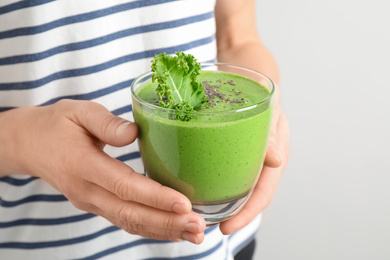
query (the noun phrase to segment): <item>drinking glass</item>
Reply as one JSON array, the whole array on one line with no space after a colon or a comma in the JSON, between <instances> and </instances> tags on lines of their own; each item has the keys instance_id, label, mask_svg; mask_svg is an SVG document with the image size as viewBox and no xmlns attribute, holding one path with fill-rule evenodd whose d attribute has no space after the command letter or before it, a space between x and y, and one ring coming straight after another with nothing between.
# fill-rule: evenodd
<instances>
[{"instance_id":1,"label":"drinking glass","mask_svg":"<svg viewBox=\"0 0 390 260\"><path fill-rule=\"evenodd\" d=\"M176 120L177 111L167 108L160 107L152 102L147 102L138 96L139 91L146 85L151 82L152 72L146 72L134 80L131 86L134 119L139 128L138 142L146 174L150 178L166 186L173 188L188 197L192 204L192 210L202 215L208 225L219 223L232 217L238 213L248 199L259 177L264 161L267 146L272 115L274 84L268 77L263 74L247 68L230 64L216 63L201 63L203 71L210 71L214 73L226 73L238 75L259 83L258 89L259 93L266 88L268 94L258 102L250 104L242 103L239 108L230 110L211 111L205 109L187 114L192 118L187 121ZM245 86L241 85L241 89L245 90ZM232 90L236 87L232 84Z\"/></svg>"}]
</instances>

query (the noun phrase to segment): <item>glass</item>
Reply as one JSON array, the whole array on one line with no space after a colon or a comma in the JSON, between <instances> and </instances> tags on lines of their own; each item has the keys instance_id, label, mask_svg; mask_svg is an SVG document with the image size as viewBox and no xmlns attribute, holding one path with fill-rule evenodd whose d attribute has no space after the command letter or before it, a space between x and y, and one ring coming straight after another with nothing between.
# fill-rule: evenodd
<instances>
[{"instance_id":1,"label":"glass","mask_svg":"<svg viewBox=\"0 0 390 260\"><path fill-rule=\"evenodd\" d=\"M134 80L131 87L134 119L139 128L139 135L138 140L141 154L147 176L186 195L192 203L193 211L197 212L202 215L208 225L215 224L235 216L244 205L251 193L259 177L264 161L271 121L274 84L268 77L258 72L242 67L228 64L216 63L202 63L202 71L211 71L217 73L226 73L239 75L261 84L253 92L266 90L267 95L256 103L249 105L242 101L238 108L222 111L210 111L203 109L192 113L190 121L183 121L172 119L177 111L161 107L143 100L137 95L144 86L151 82L152 72L144 73ZM238 95L235 84L231 84L229 91ZM215 101L222 105L221 100ZM218 80L221 84L226 83ZM242 90L246 87L241 85Z\"/></svg>"}]
</instances>

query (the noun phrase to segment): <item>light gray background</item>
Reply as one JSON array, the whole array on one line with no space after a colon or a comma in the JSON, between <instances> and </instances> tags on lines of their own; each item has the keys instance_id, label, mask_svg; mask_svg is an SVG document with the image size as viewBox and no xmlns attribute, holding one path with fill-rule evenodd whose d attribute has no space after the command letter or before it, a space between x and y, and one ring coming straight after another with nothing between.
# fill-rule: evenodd
<instances>
[{"instance_id":1,"label":"light gray background","mask_svg":"<svg viewBox=\"0 0 390 260\"><path fill-rule=\"evenodd\" d=\"M259 0L256 7L258 28L261 37L278 61L281 73L282 105L289 119L291 131L291 161L283 176L270 206L264 211L262 228L259 233L255 259L275 260L294 259L304 260L343 259L390 259L390 0L294 0Z\"/></svg>"}]
</instances>

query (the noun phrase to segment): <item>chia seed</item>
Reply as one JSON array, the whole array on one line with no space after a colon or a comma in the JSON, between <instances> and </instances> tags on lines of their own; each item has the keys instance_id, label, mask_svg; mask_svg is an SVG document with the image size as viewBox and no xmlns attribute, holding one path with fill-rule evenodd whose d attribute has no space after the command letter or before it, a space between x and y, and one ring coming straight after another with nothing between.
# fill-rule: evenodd
<instances>
[{"instance_id":1,"label":"chia seed","mask_svg":"<svg viewBox=\"0 0 390 260\"><path fill-rule=\"evenodd\" d=\"M233 96L232 94L227 95L219 92L219 88L221 88L223 83L224 84L228 84L232 86L236 86L235 85L233 80L229 80L226 82L222 83L222 79L217 79L216 82L221 84L215 84L214 85L212 81L202 81L202 85L204 86L205 90L206 100L208 103L207 105L203 105L200 109L209 109L218 105L218 103L223 103L228 104L233 103L237 103L241 106L243 105L240 103L249 103L244 98L238 99L229 98ZM242 93L242 91L237 91L233 88L232 88L227 91L232 92L236 95L238 95ZM228 106L222 106L225 108ZM230 96L228 97L226 99L226 96Z\"/></svg>"}]
</instances>

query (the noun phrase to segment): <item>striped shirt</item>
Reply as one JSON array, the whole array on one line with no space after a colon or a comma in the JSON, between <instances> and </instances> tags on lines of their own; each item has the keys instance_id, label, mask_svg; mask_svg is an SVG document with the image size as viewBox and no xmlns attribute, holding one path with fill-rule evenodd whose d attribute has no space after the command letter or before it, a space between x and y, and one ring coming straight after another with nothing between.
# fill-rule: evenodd
<instances>
[{"instance_id":1,"label":"striped shirt","mask_svg":"<svg viewBox=\"0 0 390 260\"><path fill-rule=\"evenodd\" d=\"M122 0L113 1L93 0L30 0L24 1L2 0L0 4L0 112L22 106L42 106L52 104L61 99L91 100L102 104L114 114L129 120L133 120L129 87L134 78L150 69L151 60L157 53L181 51L192 54L200 61L212 61L216 59L216 42L215 38L214 1L208 0L144 0L140 1ZM207 227L205 233L205 240L200 246L185 242L158 241L128 234L101 217L76 209L63 195L39 178L14 174L0 178L0 259L213 259L233 259L233 255L253 239L260 222L260 217L243 229L230 236L222 235L217 226ZM144 172L137 143L121 148L106 147L105 151L111 156L124 162L138 172Z\"/></svg>"}]
</instances>

